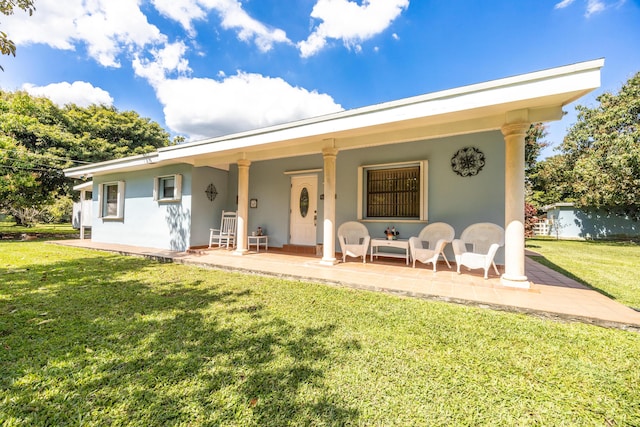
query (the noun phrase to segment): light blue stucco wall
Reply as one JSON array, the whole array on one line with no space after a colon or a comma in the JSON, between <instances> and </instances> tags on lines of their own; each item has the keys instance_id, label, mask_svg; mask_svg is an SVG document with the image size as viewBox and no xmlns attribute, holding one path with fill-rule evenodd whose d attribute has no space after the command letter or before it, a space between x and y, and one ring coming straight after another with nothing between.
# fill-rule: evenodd
<instances>
[{"instance_id":1,"label":"light blue stucco wall","mask_svg":"<svg viewBox=\"0 0 640 427\"><path fill-rule=\"evenodd\" d=\"M208 245L209 229L219 226L221 210L237 210L237 193L238 171L236 165L231 165L229 171L181 164L134 172L94 177L94 212L92 240L99 242L116 243L176 250ZM357 218L357 182L358 166L428 160L428 222L444 221L452 225L458 237L465 227L476 222L492 222L504 225L504 139L499 131L343 151L338 153L336 164L336 226ZM248 221L249 233L260 225L270 236L269 246L280 247L288 243L291 174L297 171L310 171L318 176L318 213L317 242L322 244L324 200L319 197L323 192L323 159L321 154L284 159L252 162L249 173L249 198L258 200L258 208L250 208ZM125 180L124 220L105 220L98 218L97 190L100 183ZM451 169L451 158L461 147L475 146L485 153L486 164L478 175L471 177L459 177ZM153 185L155 177L170 174L183 174L182 197L181 202L161 203L153 200ZM388 226L396 226L404 239L417 234L427 222L396 221L390 222L364 221L372 237L383 237L383 230ZM214 184L218 193L214 201L208 200L205 190L209 184ZM502 249L495 258L502 263L503 255ZM453 258L452 252L448 247L447 256Z\"/></svg>"},{"instance_id":2,"label":"light blue stucco wall","mask_svg":"<svg viewBox=\"0 0 640 427\"><path fill-rule=\"evenodd\" d=\"M258 203L256 208L249 209L248 228L250 232L256 230L259 225L269 236L269 246L280 247L288 243L289 229L289 218L291 176L284 172L318 169L323 169L323 159L321 154L316 155L302 156L291 159L281 159L268 161L254 162L250 165L249 188L249 199L257 199ZM235 198L228 203L237 206L235 199L237 193L238 171L236 166L230 167L229 181L230 193ZM314 172L318 177L318 197L322 192L323 172ZM323 218L323 206L318 199L318 225L322 224ZM317 233L317 242L322 242L322 229L318 226Z\"/></svg>"},{"instance_id":3,"label":"light blue stucco wall","mask_svg":"<svg viewBox=\"0 0 640 427\"><path fill-rule=\"evenodd\" d=\"M182 250L187 247L190 239L191 215L191 165L174 165L140 171L94 177L93 202L92 240L98 242L123 244L175 250ZM98 218L99 211L98 200L98 188L104 182L125 181L124 220L115 220ZM171 174L182 174L182 198L180 202L159 202L153 200L154 177Z\"/></svg>"},{"instance_id":4,"label":"light blue stucco wall","mask_svg":"<svg viewBox=\"0 0 640 427\"><path fill-rule=\"evenodd\" d=\"M551 209L547 212L547 218L551 220L553 224L550 228L550 235L562 238L597 239L597 238L628 237L636 236L640 235L640 223L629 218L623 217L608 213L603 210L594 209L590 210L586 209L580 209L570 206L562 206Z\"/></svg>"},{"instance_id":5,"label":"light blue stucco wall","mask_svg":"<svg viewBox=\"0 0 640 427\"><path fill-rule=\"evenodd\" d=\"M359 149L339 151L336 162L337 199L336 204L336 227L343 222L357 219L357 175L359 166L389 163L428 160L428 222L444 221L452 225L458 237L465 227L476 222L492 222L504 226L504 188L505 166L504 139L499 131L477 134ZM259 226L267 229L270 239L270 246L280 247L288 242L290 193L291 176L284 172L300 171L323 168L323 157L319 154L286 159L253 162L250 167L249 178L249 198L258 199L258 208L249 210L248 231L254 230ZM485 154L486 164L478 175L471 177L459 177L451 168L451 158L461 148L469 146L478 147ZM371 235L383 237L383 230L390 225L394 225L405 239L417 234L427 223L405 222L365 222ZM324 203L319 197L322 192L323 173L318 171L318 219L317 242L322 243L323 232L322 228ZM237 195L237 167L231 166L229 173L229 194ZM501 248L496 258L498 262L502 262L504 254ZM453 258L453 254L448 247L448 256Z\"/></svg>"},{"instance_id":6,"label":"light blue stucco wall","mask_svg":"<svg viewBox=\"0 0 640 427\"><path fill-rule=\"evenodd\" d=\"M237 205L229 203L230 197L228 182L228 171L207 167L199 167L193 168L192 175L192 180L191 211L192 209L190 247L197 247L209 245L209 232L210 228L220 228L221 215L223 210L237 210ZM212 183L217 193L213 201L209 200L206 193L207 188Z\"/></svg>"},{"instance_id":7,"label":"light blue stucco wall","mask_svg":"<svg viewBox=\"0 0 640 427\"><path fill-rule=\"evenodd\" d=\"M229 205L228 171L207 167L196 168L186 164L179 164L140 171L94 177L92 236L92 240L97 242L114 243L183 251L191 247L207 246L209 241L209 229L219 227L222 210L236 210L235 205ZM98 219L98 187L104 182L125 181L124 220ZM180 173L182 177L182 199L178 202L160 202L152 200L155 177ZM209 184L213 184L218 193L212 202L207 198L206 190Z\"/></svg>"}]
</instances>

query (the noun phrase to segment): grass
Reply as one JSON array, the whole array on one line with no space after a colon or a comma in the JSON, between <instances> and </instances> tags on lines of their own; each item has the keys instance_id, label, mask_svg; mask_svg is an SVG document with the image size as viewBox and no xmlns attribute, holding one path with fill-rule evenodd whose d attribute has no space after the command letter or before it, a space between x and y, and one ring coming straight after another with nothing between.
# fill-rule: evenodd
<instances>
[{"instance_id":1,"label":"grass","mask_svg":"<svg viewBox=\"0 0 640 427\"><path fill-rule=\"evenodd\" d=\"M22 234L52 236L60 237L66 235L70 236L79 234L78 230L72 228L72 224L39 224L33 227L18 226L14 221L0 221L0 236L8 235L11 236L18 236Z\"/></svg>"},{"instance_id":2,"label":"grass","mask_svg":"<svg viewBox=\"0 0 640 427\"><path fill-rule=\"evenodd\" d=\"M595 289L625 305L640 310L640 280L638 280L638 266L640 266L640 246L637 242L585 241L551 240L547 239L527 239L527 248L542 255L534 257L535 260L545 265Z\"/></svg>"},{"instance_id":3,"label":"grass","mask_svg":"<svg viewBox=\"0 0 640 427\"><path fill-rule=\"evenodd\" d=\"M205 426L359 425L365 426L460 425L640 425L640 371L636 366L640 347L640 334L577 323L561 323L522 315L327 286L160 263L142 259L30 241L0 242L0 426L52 425Z\"/></svg>"}]
</instances>

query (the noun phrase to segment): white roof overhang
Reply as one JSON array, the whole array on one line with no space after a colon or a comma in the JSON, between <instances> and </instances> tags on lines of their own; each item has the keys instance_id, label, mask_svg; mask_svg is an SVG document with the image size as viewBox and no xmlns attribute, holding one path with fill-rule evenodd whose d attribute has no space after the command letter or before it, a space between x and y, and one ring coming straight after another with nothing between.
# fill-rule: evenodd
<instances>
[{"instance_id":1,"label":"white roof overhang","mask_svg":"<svg viewBox=\"0 0 640 427\"><path fill-rule=\"evenodd\" d=\"M567 202L560 202L548 205L542 207L542 210L546 212L552 209L554 209L562 207L573 207L575 203Z\"/></svg>"},{"instance_id":2,"label":"white roof overhang","mask_svg":"<svg viewBox=\"0 0 640 427\"><path fill-rule=\"evenodd\" d=\"M92 181L88 181L74 186L73 189L75 191L81 191L92 190L93 183Z\"/></svg>"},{"instance_id":3,"label":"white roof overhang","mask_svg":"<svg viewBox=\"0 0 640 427\"><path fill-rule=\"evenodd\" d=\"M499 129L506 124L520 122L545 122L559 120L563 114L562 108L600 86L600 72L605 60L599 59L492 81L433 93L265 128L163 148L154 153L72 168L65 171L67 176L78 178L178 163L225 168L241 159L256 161L319 153L327 146L343 150L420 140Z\"/></svg>"}]
</instances>

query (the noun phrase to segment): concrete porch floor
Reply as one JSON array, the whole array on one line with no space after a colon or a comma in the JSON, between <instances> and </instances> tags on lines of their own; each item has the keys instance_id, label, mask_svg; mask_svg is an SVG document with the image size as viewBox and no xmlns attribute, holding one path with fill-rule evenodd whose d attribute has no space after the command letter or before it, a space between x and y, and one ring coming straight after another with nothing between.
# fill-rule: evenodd
<instances>
[{"instance_id":1,"label":"concrete porch floor","mask_svg":"<svg viewBox=\"0 0 640 427\"><path fill-rule=\"evenodd\" d=\"M95 243L88 240L63 240L52 243L64 245L113 252L121 254L139 256L196 266L330 284L406 296L444 301L508 311L526 313L548 318L580 322L640 332L640 313L609 298L526 257L525 271L532 284L531 289L516 289L502 286L497 275L491 270L488 280L483 279L481 270L468 271L464 267L460 275L456 274L454 262L450 270L444 263L439 264L437 273L433 273L431 265L416 264L416 269L405 265L404 260L380 258L365 264L359 259L347 258L347 262L329 266L320 264L320 257L287 253L277 249L251 251L241 256L225 249L216 249L181 252L123 245Z\"/></svg>"}]
</instances>

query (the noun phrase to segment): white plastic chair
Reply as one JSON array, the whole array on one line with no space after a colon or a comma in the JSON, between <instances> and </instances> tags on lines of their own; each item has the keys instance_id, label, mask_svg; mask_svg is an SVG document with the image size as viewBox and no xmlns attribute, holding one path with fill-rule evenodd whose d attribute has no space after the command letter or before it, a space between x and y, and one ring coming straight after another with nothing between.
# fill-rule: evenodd
<instances>
[{"instance_id":1,"label":"white plastic chair","mask_svg":"<svg viewBox=\"0 0 640 427\"><path fill-rule=\"evenodd\" d=\"M450 269L452 267L444 254L444 247L453 240L455 236L455 231L452 226L443 222L438 222L427 225L423 228L417 237L413 236L409 240L410 251L414 269L416 260L426 264L433 263L433 271L436 272L436 265L441 255Z\"/></svg>"},{"instance_id":2,"label":"white plastic chair","mask_svg":"<svg viewBox=\"0 0 640 427\"><path fill-rule=\"evenodd\" d=\"M230 212L222 210L222 215L220 228L216 229L210 229L209 249L214 244L221 248L225 247L229 249L235 246L236 231L237 225L237 212Z\"/></svg>"},{"instance_id":3,"label":"white plastic chair","mask_svg":"<svg viewBox=\"0 0 640 427\"><path fill-rule=\"evenodd\" d=\"M462 264L469 269L476 269L480 268L484 269L484 278L488 279L488 270L492 265L497 275L499 274L498 270L493 260L498 248L504 245L504 229L496 224L490 223L477 223L469 226L463 231L459 239L455 239L452 243L457 265L457 273L460 274L460 268Z\"/></svg>"},{"instance_id":4,"label":"white plastic chair","mask_svg":"<svg viewBox=\"0 0 640 427\"><path fill-rule=\"evenodd\" d=\"M366 263L366 257L368 250L370 241L370 237L367 227L360 223L353 221L342 223L337 231L338 237L343 259L343 262L346 262L346 257L362 257L364 263Z\"/></svg>"}]
</instances>

